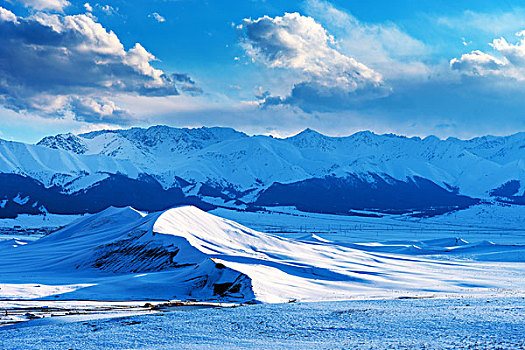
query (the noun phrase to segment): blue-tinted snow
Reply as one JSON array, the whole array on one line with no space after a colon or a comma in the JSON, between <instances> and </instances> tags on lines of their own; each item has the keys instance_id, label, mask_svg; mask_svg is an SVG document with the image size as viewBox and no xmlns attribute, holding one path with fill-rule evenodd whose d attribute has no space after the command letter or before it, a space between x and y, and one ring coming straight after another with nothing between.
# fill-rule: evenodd
<instances>
[{"instance_id":1,"label":"blue-tinted snow","mask_svg":"<svg viewBox=\"0 0 525 350\"><path fill-rule=\"evenodd\" d=\"M33 327L14 326L0 329L0 347L7 349L43 348L50 349L226 349L234 348L251 349L523 349L525 345L525 298L491 298L487 299L454 299L388 300L254 305L223 309L202 309L137 316L84 321L62 318L36 320Z\"/></svg>"}]
</instances>

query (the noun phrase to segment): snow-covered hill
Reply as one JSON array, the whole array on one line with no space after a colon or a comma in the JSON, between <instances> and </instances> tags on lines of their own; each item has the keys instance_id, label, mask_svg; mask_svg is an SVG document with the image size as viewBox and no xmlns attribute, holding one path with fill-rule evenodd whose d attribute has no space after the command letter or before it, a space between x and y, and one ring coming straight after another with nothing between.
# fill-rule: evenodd
<instances>
[{"instance_id":1,"label":"snow-covered hill","mask_svg":"<svg viewBox=\"0 0 525 350\"><path fill-rule=\"evenodd\" d=\"M183 299L278 302L293 300L336 300L355 298L391 297L395 295L489 294L496 288L516 293L523 290L522 265L458 261L433 260L422 258L420 254L467 254L474 259L492 261L511 256L514 261L523 262L523 246L499 246L489 243L471 244L459 239L445 239L422 242L383 244L337 244L313 238L309 240L293 240L255 231L232 221L218 217L191 206L184 206L146 215L131 208L110 208L100 213L81 219L54 233L31 243L23 244L8 242L0 247L0 299L107 300Z\"/></svg>"},{"instance_id":2,"label":"snow-covered hill","mask_svg":"<svg viewBox=\"0 0 525 350\"><path fill-rule=\"evenodd\" d=\"M17 174L30 177L40 182L47 188L56 185L71 189L81 189L87 184L99 181L104 173L120 173L136 179L143 171L135 166L131 161L118 159L111 157L96 155L79 155L59 149L51 151L47 148L16 142L5 141L0 139L0 174ZM79 179L84 179L82 184L76 183Z\"/></svg>"},{"instance_id":3,"label":"snow-covered hill","mask_svg":"<svg viewBox=\"0 0 525 350\"><path fill-rule=\"evenodd\" d=\"M85 211L96 212L110 205L138 205L132 196L151 191L151 203L142 205L142 210L159 210L174 204L189 203L203 207L207 204L242 207L259 206L290 205L309 211L346 213L351 210L408 211L440 211L468 206L481 200L497 200L525 204L525 132L503 137L488 136L469 140L407 137L360 132L347 137L329 137L308 129L290 138L280 139L267 136L250 136L228 128L177 129L165 126L157 126L146 129L112 130L76 135L68 134L46 137L36 145L0 141L0 174L5 185L0 197L4 207L10 207L9 212L0 207L0 217L19 212L31 212L27 203L22 206L14 200L28 198L28 203L43 205L42 211L55 212L57 197L73 196L71 214ZM112 198L99 198L99 194L117 191ZM101 203L95 208L90 207L94 196ZM39 187L28 192L24 187ZM29 180L36 180L30 185L25 184Z\"/></svg>"}]
</instances>

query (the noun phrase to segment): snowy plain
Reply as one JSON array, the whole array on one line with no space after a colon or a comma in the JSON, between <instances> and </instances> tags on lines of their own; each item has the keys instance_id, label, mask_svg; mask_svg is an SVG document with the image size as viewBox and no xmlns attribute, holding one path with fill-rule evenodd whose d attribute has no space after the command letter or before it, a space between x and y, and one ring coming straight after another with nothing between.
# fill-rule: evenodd
<instances>
[{"instance_id":1,"label":"snowy plain","mask_svg":"<svg viewBox=\"0 0 525 350\"><path fill-rule=\"evenodd\" d=\"M34 244L17 236L24 244L13 247L13 240L0 240L2 258L0 272L0 309L17 310L25 308L52 308L55 312L41 312L45 317L15 324L4 316L4 326L0 328L0 348L156 348L423 348L432 349L453 348L494 349L523 348L525 336L525 215L521 206L482 205L428 219L400 215L386 215L382 217L346 216L306 213L285 207L252 213L219 208L208 214L191 207L176 208L163 213L147 215L128 209L113 209L102 215L48 218L61 226L72 220L78 221ZM96 272L92 265L98 246L113 247L132 231L142 229L144 233L137 239L145 245L175 246L192 254L178 255L177 265L194 261L200 268L198 275L186 271L183 280L173 267L156 269L158 262L149 260L123 268L125 261L102 266L111 270ZM254 299L262 304L224 308L197 306L184 309L175 307L160 310L143 306L147 301L153 304L172 299L197 299L202 302L222 301L233 307L247 300L240 293L218 296L211 292L211 285L190 296L181 289L174 292L172 284L204 274L216 282L227 282L242 275L250 276ZM28 228L34 225L36 218L17 218L19 226ZM79 265L81 269L67 269L69 265ZM21 322L30 319L19 312ZM250 290L239 288L249 297ZM0 225L10 226L7 218ZM216 270L217 263L226 267Z\"/></svg>"},{"instance_id":2,"label":"snowy plain","mask_svg":"<svg viewBox=\"0 0 525 350\"><path fill-rule=\"evenodd\" d=\"M525 209L520 205L494 204L476 205L464 210L450 212L440 215L428 217L414 217L410 215L393 215L381 214L382 217L334 215L302 212L290 207L278 207L270 208L265 212L247 212L220 208L210 212L216 215L230 219L256 230L290 238L302 238L314 234L338 242L350 242L354 243L403 240L424 240L457 237L471 242L487 240L502 244L525 244ZM375 213L359 212L363 214L377 214Z\"/></svg>"},{"instance_id":3,"label":"snowy plain","mask_svg":"<svg viewBox=\"0 0 525 350\"><path fill-rule=\"evenodd\" d=\"M523 349L525 345L525 330L523 316L525 312L525 298L502 299L498 298L461 298L457 299L425 299L354 301L286 304L262 304L231 308L200 309L119 317L79 320L71 316L34 320L32 326L13 326L0 328L0 347L6 349L102 349L229 349L233 348L252 349Z\"/></svg>"}]
</instances>

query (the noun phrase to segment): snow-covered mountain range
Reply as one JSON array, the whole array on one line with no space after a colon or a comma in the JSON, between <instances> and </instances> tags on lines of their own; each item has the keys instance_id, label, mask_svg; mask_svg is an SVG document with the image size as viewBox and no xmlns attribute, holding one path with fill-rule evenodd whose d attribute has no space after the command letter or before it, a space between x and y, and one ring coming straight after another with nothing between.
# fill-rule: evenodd
<instances>
[{"instance_id":1,"label":"snow-covered mountain range","mask_svg":"<svg viewBox=\"0 0 525 350\"><path fill-rule=\"evenodd\" d=\"M308 129L292 137L282 139L269 136L252 136L227 128L178 129L165 126L155 126L147 129L107 130L76 135L66 134L46 137L35 145L0 140L0 217L15 216L19 213L33 213L48 212L70 214L99 211L109 206L133 206L141 210L160 210L179 204L193 204L205 209L218 205L249 209L254 207L284 205L307 211L345 213L362 210L408 212L436 212L465 207L480 201L500 201L525 204L525 132L503 137L486 136L469 140L408 137L360 132L347 137L329 137Z\"/></svg>"}]
</instances>

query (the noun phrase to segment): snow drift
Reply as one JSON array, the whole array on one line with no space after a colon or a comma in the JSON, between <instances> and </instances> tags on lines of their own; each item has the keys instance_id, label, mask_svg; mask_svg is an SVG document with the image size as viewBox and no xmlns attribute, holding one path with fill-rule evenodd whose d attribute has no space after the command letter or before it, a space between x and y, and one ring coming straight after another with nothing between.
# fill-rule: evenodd
<instances>
[{"instance_id":1,"label":"snow drift","mask_svg":"<svg viewBox=\"0 0 525 350\"><path fill-rule=\"evenodd\" d=\"M488 263L430 259L411 253L413 249L402 249L403 255L397 254L386 245L381 249L368 245L341 245L317 239L305 240L291 240L255 231L229 220L212 215L192 206L183 206L147 215L130 208L110 208L100 213L81 219L62 229L37 241L23 245L13 244L0 246L0 299L79 299L104 300L182 299L278 302L293 300L331 300L357 298L390 297L397 295L411 295L453 293L487 293L494 288L514 290L524 289L525 282L516 278L523 272L523 264L509 266L501 263ZM466 252L464 240L427 242L428 252L435 253L438 246L456 246ZM523 262L523 250L519 247L509 247L515 256ZM476 252L476 246L470 245L470 250ZM500 278L502 273L508 273L507 278ZM483 252L487 251L486 245L482 245ZM499 250L489 249L491 254Z\"/></svg>"}]
</instances>

